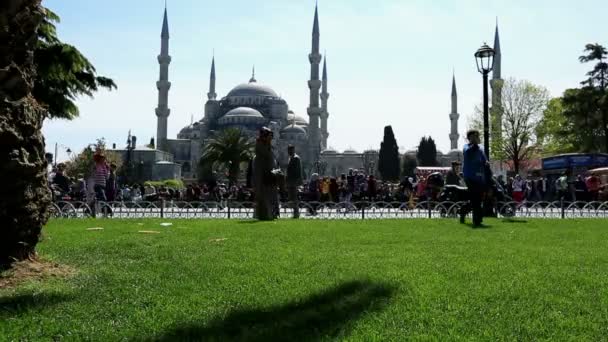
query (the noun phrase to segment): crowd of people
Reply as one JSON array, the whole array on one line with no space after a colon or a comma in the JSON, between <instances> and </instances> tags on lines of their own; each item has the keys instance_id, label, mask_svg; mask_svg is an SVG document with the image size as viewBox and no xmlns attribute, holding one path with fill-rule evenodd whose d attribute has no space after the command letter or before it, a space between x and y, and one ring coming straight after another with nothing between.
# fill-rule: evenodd
<instances>
[{"instance_id":1,"label":"crowd of people","mask_svg":"<svg viewBox=\"0 0 608 342\"><path fill-rule=\"evenodd\" d=\"M290 180L289 175L295 172L287 169L287 187L279 187L278 194L280 201L331 202L406 202L443 201L456 199L445 196L445 185L466 188L467 184L459 162L454 162L450 170L446 172L430 171L421 169L399 182L382 181L360 169L351 169L345 174L336 177L322 176L314 172L308 181L303 180L301 174ZM100 201L123 201L128 202L168 200L194 202L255 202L255 191L250 179L242 184L236 184L221 181L216 178L204 183L191 183L181 190L164 186L157 187L140 184L121 184L116 174L116 165L108 163L102 154L95 154L93 166L88 176L82 174L72 177L66 174L64 164L58 164L49 175L55 200L90 201L94 198ZM492 179L504 196L503 201L513 201L519 203L545 201L590 201L607 200L606 187L596 175L581 175L573 176L572 171L568 170L554 182L550 182L546 177L538 176L526 179L519 175L505 179L502 175Z\"/></svg>"}]
</instances>

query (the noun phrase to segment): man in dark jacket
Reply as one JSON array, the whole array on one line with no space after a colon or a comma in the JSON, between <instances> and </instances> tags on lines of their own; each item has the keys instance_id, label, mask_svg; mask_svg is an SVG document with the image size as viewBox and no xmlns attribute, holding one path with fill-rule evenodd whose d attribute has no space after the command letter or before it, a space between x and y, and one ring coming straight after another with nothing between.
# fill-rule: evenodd
<instances>
[{"instance_id":1,"label":"man in dark jacket","mask_svg":"<svg viewBox=\"0 0 608 342\"><path fill-rule=\"evenodd\" d=\"M464 156L464 162L463 169L464 177L469 193L469 198L473 213L473 226L477 227L482 225L483 215L482 204L483 196L487 187L487 177L486 173L488 168L488 162L482 147L479 146L480 140L480 133L476 130L470 130L467 134L468 144L465 144L463 152ZM460 219L463 224L466 211L462 210Z\"/></svg>"}]
</instances>

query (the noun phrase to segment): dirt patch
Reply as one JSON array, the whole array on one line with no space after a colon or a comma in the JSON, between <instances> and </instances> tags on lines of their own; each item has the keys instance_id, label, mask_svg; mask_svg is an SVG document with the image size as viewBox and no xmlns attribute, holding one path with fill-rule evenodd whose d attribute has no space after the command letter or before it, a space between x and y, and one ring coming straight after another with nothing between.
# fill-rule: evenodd
<instances>
[{"instance_id":1,"label":"dirt patch","mask_svg":"<svg viewBox=\"0 0 608 342\"><path fill-rule=\"evenodd\" d=\"M70 267L52 262L41 260L28 260L14 263L11 269L9 269L0 273L0 289L7 289L28 281L42 281L51 278L63 278L71 276L75 274L76 270Z\"/></svg>"}]
</instances>

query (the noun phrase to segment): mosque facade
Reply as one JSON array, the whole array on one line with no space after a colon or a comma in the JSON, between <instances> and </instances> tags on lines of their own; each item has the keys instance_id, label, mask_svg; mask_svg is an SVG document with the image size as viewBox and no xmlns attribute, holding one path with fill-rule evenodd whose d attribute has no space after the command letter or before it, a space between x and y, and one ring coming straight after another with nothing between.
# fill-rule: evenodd
<instances>
[{"instance_id":1,"label":"mosque facade","mask_svg":"<svg viewBox=\"0 0 608 342\"><path fill-rule=\"evenodd\" d=\"M308 56L311 77L308 81L309 104L306 110L307 117L296 114L285 100L271 87L257 81L254 69L249 81L235 86L222 98L216 92L216 68L215 57L212 58L208 92L203 117L180 130L176 139L167 137L168 120L170 116L169 93L171 86L169 79L169 68L171 61L169 50L169 27L167 9L165 9L161 33L161 51L158 59L160 70L157 84L158 94L158 104L155 112L157 119L156 149L165 152L171 156L165 163L172 162L176 167L175 173L186 179L195 179L197 175L197 166L205 144L219 132L231 128L237 128L253 139L261 127L269 127L274 133L274 152L279 165L286 166L287 160L287 145L294 145L303 162L305 174L309 175L313 172L335 175L347 172L349 168L373 171L377 165L378 151L370 150L361 153L353 150L339 152L328 147L329 129L328 123L329 117L328 103L329 99L327 65L320 53L320 32L318 10L315 6L312 35L312 46ZM450 124L450 151L446 154L438 154L438 160L444 165L462 158L458 146L459 136L456 81L454 76L452 82ZM493 115L499 115L500 96L502 81L500 77L500 49L497 26L495 38L498 56L495 61L494 77L492 81ZM416 151L412 150L403 154L415 155ZM323 60L323 69L319 67Z\"/></svg>"}]
</instances>

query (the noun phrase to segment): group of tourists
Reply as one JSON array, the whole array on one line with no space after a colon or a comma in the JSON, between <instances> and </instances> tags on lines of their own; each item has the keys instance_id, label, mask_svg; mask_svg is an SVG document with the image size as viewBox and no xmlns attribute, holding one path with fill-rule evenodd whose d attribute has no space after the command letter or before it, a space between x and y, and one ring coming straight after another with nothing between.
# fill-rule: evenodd
<instances>
[{"instance_id":1,"label":"group of tourists","mask_svg":"<svg viewBox=\"0 0 608 342\"><path fill-rule=\"evenodd\" d=\"M553 182L549 182L547 178L539 176L526 179L518 174L505 180L503 176L494 177L479 141L479 132L472 130L467 133L467 143L463 149L464 162L454 161L450 170L446 173L423 169L417 170L415 174L398 182L382 181L362 170L352 169L338 177L321 176L315 173L305 182L301 162L293 145L288 147L289 160L285 173L279 168L272 150L273 132L267 128L262 128L256 140L254 157L250 163L245 184L225 183L218 180L216 176L204 183L193 183L182 189L138 184L119 184L116 172L116 165L109 163L101 151L96 151L88 174L82 174L72 178L66 175L66 165L61 163L54 168L49 179L55 200L98 201L159 201L216 202L225 207L229 201L240 202L255 202L255 216L263 220L276 218L279 214L279 202L287 203L294 208L293 217L299 217L299 202L338 202L342 203L371 202L409 202L412 207L421 202L469 202L460 213L462 221L468 212L473 211L473 225L481 225L483 204L502 202L512 201L519 203L562 200L567 202L604 200L606 193L599 177L591 174L574 176L572 170L568 170Z\"/></svg>"},{"instance_id":2,"label":"group of tourists","mask_svg":"<svg viewBox=\"0 0 608 342\"><path fill-rule=\"evenodd\" d=\"M109 163L103 153L97 151L93 156L93 163L87 175L81 174L74 178L70 177L66 173L66 166L63 162L56 165L49 174L49 183L52 195L54 200L67 200L90 201L95 199L101 201L116 201L120 191L116 173L117 167L114 163Z\"/></svg>"}]
</instances>

